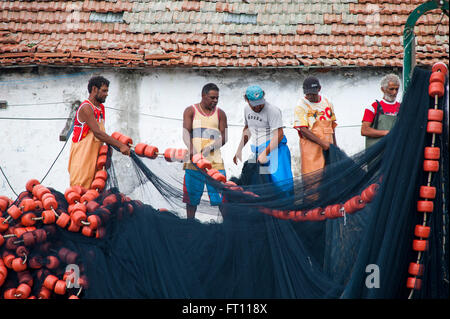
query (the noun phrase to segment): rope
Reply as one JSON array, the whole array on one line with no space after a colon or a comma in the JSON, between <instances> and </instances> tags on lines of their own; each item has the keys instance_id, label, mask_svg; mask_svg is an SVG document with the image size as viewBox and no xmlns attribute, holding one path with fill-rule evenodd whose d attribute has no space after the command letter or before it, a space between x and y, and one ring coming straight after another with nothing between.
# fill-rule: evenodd
<instances>
[{"instance_id":1,"label":"rope","mask_svg":"<svg viewBox=\"0 0 450 319\"><path fill-rule=\"evenodd\" d=\"M53 162L49 169L40 182L40 183L44 183L43 182L49 173L60 156L66 145L69 140L70 139L67 139L64 144L62 148L58 154L56 158Z\"/></svg>"},{"instance_id":2,"label":"rope","mask_svg":"<svg viewBox=\"0 0 450 319\"><path fill-rule=\"evenodd\" d=\"M0 117L0 120L67 120L71 118L63 118L65 117L59 118L32 118L26 117L28 118L22 117Z\"/></svg>"},{"instance_id":3,"label":"rope","mask_svg":"<svg viewBox=\"0 0 450 319\"><path fill-rule=\"evenodd\" d=\"M13 188L10 183L2 168L1 167L0 165L0 170L6 181L13 193L18 197L18 195Z\"/></svg>"}]
</instances>

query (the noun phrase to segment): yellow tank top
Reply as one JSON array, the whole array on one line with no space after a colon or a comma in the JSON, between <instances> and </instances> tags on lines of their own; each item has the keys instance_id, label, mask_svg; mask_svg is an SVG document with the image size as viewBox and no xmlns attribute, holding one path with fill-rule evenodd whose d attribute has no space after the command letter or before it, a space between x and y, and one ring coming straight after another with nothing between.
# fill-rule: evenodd
<instances>
[{"instance_id":1,"label":"yellow tank top","mask_svg":"<svg viewBox=\"0 0 450 319\"><path fill-rule=\"evenodd\" d=\"M198 151L209 145L214 143L218 139L222 139L219 127L219 109L217 106L210 116L202 112L198 104L194 105L192 105L194 112L192 127L192 143L195 150ZM224 169L223 160L221 156L221 150L218 148L210 152L211 153L206 157L212 164L212 168L219 169ZM196 169L194 165L190 162L184 164L184 169Z\"/></svg>"}]
</instances>

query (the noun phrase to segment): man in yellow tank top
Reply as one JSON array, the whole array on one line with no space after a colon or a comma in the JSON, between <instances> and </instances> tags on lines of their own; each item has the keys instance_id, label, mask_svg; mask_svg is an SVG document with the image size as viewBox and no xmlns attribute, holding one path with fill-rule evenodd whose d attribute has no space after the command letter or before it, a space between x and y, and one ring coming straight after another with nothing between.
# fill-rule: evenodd
<instances>
[{"instance_id":1,"label":"man in yellow tank top","mask_svg":"<svg viewBox=\"0 0 450 319\"><path fill-rule=\"evenodd\" d=\"M321 169L325 167L325 160L324 151L328 150L331 144L336 144L334 129L337 126L336 119L332 103L325 97L320 95L321 86L319 81L316 77L310 76L305 79L303 83L303 89L304 97L300 98L294 110L294 128L297 129L300 139L301 163L301 173L306 174Z\"/></svg>"},{"instance_id":2,"label":"man in yellow tank top","mask_svg":"<svg viewBox=\"0 0 450 319\"><path fill-rule=\"evenodd\" d=\"M212 163L212 168L217 170L226 176L220 149L226 142L227 117L224 111L217 107L219 95L219 88L213 83L207 83L202 90L202 98L200 102L186 108L183 115L183 140L189 151L190 158L197 153L201 153L208 160ZM206 183L211 206L220 206L222 202L222 197L215 188L208 183L205 176L201 174L191 162L184 164L185 174L183 188L183 200L186 204L187 218L194 218Z\"/></svg>"}]
</instances>

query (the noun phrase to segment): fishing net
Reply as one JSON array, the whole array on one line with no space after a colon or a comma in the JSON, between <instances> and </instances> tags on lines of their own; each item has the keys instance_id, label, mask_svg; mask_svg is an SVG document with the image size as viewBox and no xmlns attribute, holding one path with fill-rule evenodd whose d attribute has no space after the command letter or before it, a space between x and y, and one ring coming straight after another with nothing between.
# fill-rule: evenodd
<instances>
[{"instance_id":1,"label":"fishing net","mask_svg":"<svg viewBox=\"0 0 450 319\"><path fill-rule=\"evenodd\" d=\"M427 133L428 112L435 104L435 99L428 94L431 71L416 68L400 109L396 125L387 136L368 149L350 157L333 144L326 153L327 166L323 169L285 182L272 183L265 167L251 158L246 161L239 176L227 176L227 182L213 177L209 169L200 169L201 174L224 196L221 207L210 206L207 191L203 194L194 219L187 219L183 199L183 163L159 156L153 159L133 151L127 158L111 147L102 154L106 182L98 182L95 191L74 187L62 192L41 185L36 181L27 183L27 189L2 209L1 229L0 296L6 298L22 298L32 296L40 298L174 298L179 299L212 298L448 298L448 122L446 106L447 94L437 99L438 108L445 111L442 134ZM424 169L424 148L432 144L440 149L439 170L431 173ZM433 202L432 213L418 208L423 185L435 187L436 197L426 202ZM417 224L431 227L428 237L416 237ZM293 184L293 192L287 192L285 187ZM18 207L21 213L9 209L13 206ZM413 265L419 265L420 271L414 272ZM196 165L200 167L206 163L198 161Z\"/></svg>"}]
</instances>

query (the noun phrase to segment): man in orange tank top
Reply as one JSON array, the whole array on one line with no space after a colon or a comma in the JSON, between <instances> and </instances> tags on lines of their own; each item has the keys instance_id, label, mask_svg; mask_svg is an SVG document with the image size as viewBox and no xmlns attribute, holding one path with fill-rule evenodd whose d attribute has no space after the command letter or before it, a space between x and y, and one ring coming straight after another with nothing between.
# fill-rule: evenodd
<instances>
[{"instance_id":1,"label":"man in orange tank top","mask_svg":"<svg viewBox=\"0 0 450 319\"><path fill-rule=\"evenodd\" d=\"M125 155L130 155L130 147L116 140L106 133L104 127L105 113L103 104L108 96L109 86L109 80L101 76L94 76L89 81L88 86L89 98L80 105L76 113L68 169L70 176L70 186L79 185L89 188L96 171L96 164L99 150L103 143L106 143L116 147Z\"/></svg>"},{"instance_id":2,"label":"man in orange tank top","mask_svg":"<svg viewBox=\"0 0 450 319\"><path fill-rule=\"evenodd\" d=\"M226 176L220 149L226 142L227 117L224 111L217 107L219 95L219 88L213 83L207 83L202 90L202 98L200 103L192 105L186 108L183 114L183 140L189 151L190 159L194 155L200 153L212 164L212 169L216 169L225 176ZM185 175L183 186L183 200L186 204L187 218L194 218L197 208L202 196L205 184L207 188L211 206L219 206L219 210L221 209L222 197L215 188L208 183L206 177L190 162L184 164Z\"/></svg>"}]
</instances>

